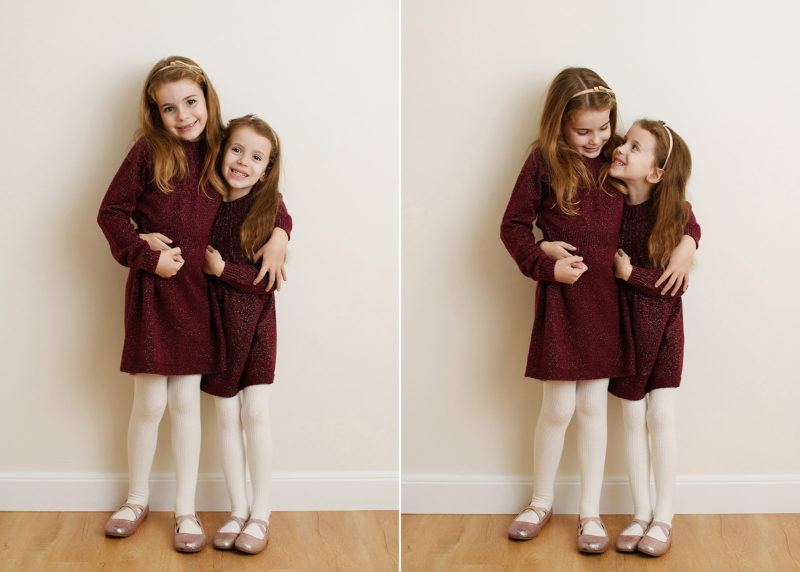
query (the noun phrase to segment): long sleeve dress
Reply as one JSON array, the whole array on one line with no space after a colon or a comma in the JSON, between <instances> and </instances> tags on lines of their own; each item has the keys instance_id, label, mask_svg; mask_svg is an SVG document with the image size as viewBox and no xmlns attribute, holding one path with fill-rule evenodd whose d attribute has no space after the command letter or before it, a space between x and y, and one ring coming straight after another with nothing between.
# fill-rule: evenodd
<instances>
[{"instance_id":1,"label":"long sleeve dress","mask_svg":"<svg viewBox=\"0 0 800 572\"><path fill-rule=\"evenodd\" d=\"M253 286L253 282L260 269L249 262L240 245L240 228L252 202L249 194L235 200L222 203L212 229L210 244L219 251L225 263L221 277L211 277L210 290L213 312L221 317L226 345L227 369L223 372L204 375L201 384L201 390L218 397L233 397L243 388L254 385L273 383L276 357L276 346L277 340L275 307L273 291L265 292L266 279ZM275 226L284 229L290 236L292 228L292 220L282 200L276 218Z\"/></svg>"},{"instance_id":2,"label":"long sleeve dress","mask_svg":"<svg viewBox=\"0 0 800 572\"><path fill-rule=\"evenodd\" d=\"M187 164L187 173L183 180L173 182L173 192L166 194L160 191L152 181L151 156L147 141L141 137L129 152L112 181L101 204L97 220L110 245L112 254L119 263L130 268L125 295L125 333L121 365L122 371L134 374L184 375L216 372L225 369L224 343L218 323L214 323L209 302L207 280L202 271L205 250L216 213L221 201L220 195L208 187L203 193L197 189L205 152L203 142L182 142ZM180 247L185 263L175 276L163 279L154 273L160 256L137 234L159 232L173 240L171 247Z\"/></svg>"},{"instance_id":3,"label":"long sleeve dress","mask_svg":"<svg viewBox=\"0 0 800 572\"><path fill-rule=\"evenodd\" d=\"M523 274L537 281L535 313L525 376L542 380L587 380L631 375L634 371L633 351L627 323L620 311L618 286L613 271L613 257L617 247L624 200L620 192L607 185L602 188L596 185L578 191L579 215L566 215L557 205L545 165L538 151L534 151L527 159L517 180L501 224L501 238ZM532 231L534 222L541 230L546 241L565 241L577 247L575 254L583 257L588 270L572 285L556 282L554 278L555 261L548 258L537 243ZM595 181L601 165L601 159L583 158L587 169Z\"/></svg>"},{"instance_id":4,"label":"long sleeve dress","mask_svg":"<svg viewBox=\"0 0 800 572\"><path fill-rule=\"evenodd\" d=\"M654 221L651 212L652 200L636 205L625 205L620 236L620 247L630 256L633 269L627 282L622 282L620 291L621 305L630 316L631 326L631 342L635 345L636 371L633 375L612 378L608 390L615 396L630 400L640 400L651 390L660 388L679 387L682 373L684 341L681 289L674 295L661 293L663 285L656 289L655 283L664 271L653 267L649 260L648 240ZM691 210L686 233L699 243L700 229Z\"/></svg>"}]
</instances>

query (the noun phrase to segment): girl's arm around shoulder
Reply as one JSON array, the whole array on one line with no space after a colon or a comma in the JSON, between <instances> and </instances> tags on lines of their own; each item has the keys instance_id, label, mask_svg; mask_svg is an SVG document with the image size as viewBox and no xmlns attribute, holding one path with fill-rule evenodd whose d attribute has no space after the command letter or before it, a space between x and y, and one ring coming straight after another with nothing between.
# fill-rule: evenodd
<instances>
[{"instance_id":1,"label":"girl's arm around shoulder","mask_svg":"<svg viewBox=\"0 0 800 572\"><path fill-rule=\"evenodd\" d=\"M537 243L533 233L533 224L537 217L542 200L544 167L539 153L534 150L528 157L518 177L502 220L500 233L502 241L524 275L538 281L544 280L555 281L555 260L549 258Z\"/></svg>"},{"instance_id":2,"label":"girl's arm around shoulder","mask_svg":"<svg viewBox=\"0 0 800 572\"><path fill-rule=\"evenodd\" d=\"M274 287L279 292L282 282L288 280L284 264L286 259L286 249L289 242L293 224L292 218L289 214L282 197L276 216L275 227L269 239L255 254L255 261L261 260L261 266L252 284L258 285L267 274L269 274L265 290L270 291Z\"/></svg>"},{"instance_id":3,"label":"girl's arm around shoulder","mask_svg":"<svg viewBox=\"0 0 800 572\"><path fill-rule=\"evenodd\" d=\"M145 138L140 138L129 152L110 184L99 209L97 221L109 243L113 257L121 264L130 268L155 273L159 261L160 251L151 250L146 240L142 240L131 222L135 216L137 201L143 190L148 176L150 155Z\"/></svg>"},{"instance_id":4,"label":"girl's arm around shoulder","mask_svg":"<svg viewBox=\"0 0 800 572\"><path fill-rule=\"evenodd\" d=\"M689 217L684 234L689 236L694 239L697 248L699 248L699 243L701 235L701 229L695 217L690 203L687 202L689 209Z\"/></svg>"}]
</instances>

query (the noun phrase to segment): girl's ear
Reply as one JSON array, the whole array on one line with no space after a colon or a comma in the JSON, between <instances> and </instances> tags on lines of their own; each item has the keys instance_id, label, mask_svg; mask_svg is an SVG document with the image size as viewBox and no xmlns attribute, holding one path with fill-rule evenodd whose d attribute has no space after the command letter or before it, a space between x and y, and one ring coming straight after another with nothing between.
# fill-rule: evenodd
<instances>
[{"instance_id":1,"label":"girl's ear","mask_svg":"<svg viewBox=\"0 0 800 572\"><path fill-rule=\"evenodd\" d=\"M659 182L663 179L664 171L663 169L654 167L648 175L647 174L646 180L648 183L655 184Z\"/></svg>"}]
</instances>

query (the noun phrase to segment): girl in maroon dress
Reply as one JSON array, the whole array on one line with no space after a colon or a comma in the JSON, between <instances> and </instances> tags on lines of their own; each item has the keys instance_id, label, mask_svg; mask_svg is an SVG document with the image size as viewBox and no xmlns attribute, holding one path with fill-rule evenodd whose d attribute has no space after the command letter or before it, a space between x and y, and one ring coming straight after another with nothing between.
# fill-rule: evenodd
<instances>
[{"instance_id":1,"label":"girl in maroon dress","mask_svg":"<svg viewBox=\"0 0 800 572\"><path fill-rule=\"evenodd\" d=\"M224 187L214 166L223 134L218 96L204 71L191 59L177 56L158 61L148 74L141 97L139 137L111 183L99 209L98 221L118 262L130 268L125 297L125 333L121 370L134 375L134 397L128 432L129 488L126 501L104 526L107 536L130 536L148 513L149 475L156 446L158 429L165 407L169 406L176 481L174 548L184 552L196 552L205 546L205 536L195 513L195 494L200 448L200 375L225 369L224 346L218 328L213 326L206 279L202 271L207 242Z\"/></svg>"},{"instance_id":2,"label":"girl in maroon dress","mask_svg":"<svg viewBox=\"0 0 800 572\"><path fill-rule=\"evenodd\" d=\"M608 178L612 148L617 122L617 106L615 94L595 72L585 68L568 68L556 75L547 94L538 138L519 175L501 224L501 238L524 275L538 281L535 318L525 376L543 380L543 397L534 440L534 488L532 502L514 520L507 531L510 538L533 539L551 517L555 477L562 452L566 429L576 410L578 419L578 453L582 483L577 542L581 552L604 552L611 543L598 513L606 447L606 404L609 379L634 373L633 349L620 308L617 285L613 271L613 258L617 247L623 207L624 187ZM668 285L679 287L691 264L694 242L683 244L668 268ZM544 240L540 245L532 233L534 221L543 233Z\"/></svg>"},{"instance_id":3,"label":"girl in maroon dress","mask_svg":"<svg viewBox=\"0 0 800 572\"><path fill-rule=\"evenodd\" d=\"M231 517L214 536L213 546L220 549L236 548L251 555L265 548L269 534L270 495L272 448L269 414L269 385L273 383L276 352L276 324L273 292L252 284L259 269L253 265L256 247L269 238L269 244L281 250L277 254L282 262L292 223L278 191L281 155L278 136L264 121L252 115L231 120L226 130L220 168L227 190L213 227L210 242L205 254L204 272L215 277L211 281L212 305L222 318L227 351L227 368L225 372L203 375L202 390L214 396L222 445L223 467L232 507ZM253 493L252 507L248 507L245 484L245 460L242 428L247 435L247 450ZM276 284L277 290L285 273L281 263Z\"/></svg>"},{"instance_id":4,"label":"girl in maroon dress","mask_svg":"<svg viewBox=\"0 0 800 572\"><path fill-rule=\"evenodd\" d=\"M663 555L670 547L677 447L675 420L676 389L680 385L684 342L681 294L664 293L654 285L667 263L671 251L682 238L683 230L693 220L689 203L685 199L685 188L691 172L691 155L681 136L662 122L641 119L630 128L623 143L614 151L610 174L625 183L628 192L624 207L619 249L614 258L615 275L625 282L621 288L621 299L631 316L632 332L636 355L636 374L612 378L609 391L621 399L628 470L634 504L634 520L616 540L617 549L626 552L638 551L655 556ZM656 490L655 511L651 513L649 490L651 453ZM699 226L693 234L699 240Z\"/></svg>"}]
</instances>

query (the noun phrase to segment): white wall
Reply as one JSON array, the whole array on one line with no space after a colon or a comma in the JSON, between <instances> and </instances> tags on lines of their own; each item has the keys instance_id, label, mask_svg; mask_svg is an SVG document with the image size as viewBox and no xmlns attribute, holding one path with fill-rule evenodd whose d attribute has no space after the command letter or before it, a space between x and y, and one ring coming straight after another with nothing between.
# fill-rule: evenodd
<instances>
[{"instance_id":1,"label":"white wall","mask_svg":"<svg viewBox=\"0 0 800 572\"><path fill-rule=\"evenodd\" d=\"M530 497L533 431L541 399L540 382L523 378L532 321L535 283L521 275L499 239L500 220L529 143L537 137L539 116L549 81L565 66L584 66L596 70L618 94L623 130L641 116L667 120L689 143L695 164L688 194L704 233L685 303L686 356L678 406L680 456L678 512L800 512L800 414L800 377L796 363L799 273L796 261L796 216L800 209L796 99L800 89L796 61L800 46L795 26L800 14L796 3L771 0L738 8L724 2L589 2L469 1L453 3L404 0L402 7L402 183L402 344L403 510L407 512L516 512ZM605 513L631 510L625 483L619 403L610 397ZM574 427L570 428L560 469L556 510L577 512L577 465Z\"/></svg>"},{"instance_id":2,"label":"white wall","mask_svg":"<svg viewBox=\"0 0 800 572\"><path fill-rule=\"evenodd\" d=\"M126 270L114 261L95 219L104 192L131 144L141 86L151 65L171 54L189 55L205 68L220 96L224 120L253 111L272 123L282 139L284 151L283 194L295 222L288 267L289 280L277 297L280 336L276 380L272 394L277 508L396 508L398 459L398 63L398 2L361 0L289 2L244 1L235 3L142 0L130 3L83 0L67 3L36 0L3 4L0 28L0 107L5 113L0 153L3 177L1 224L4 270L1 288L0 373L0 508L112 508L124 497L127 467L125 438L132 397L131 377L119 372ZM225 509L211 400L204 395L200 507ZM171 457L168 424L165 419L154 466L155 508L170 509Z\"/></svg>"}]
</instances>

